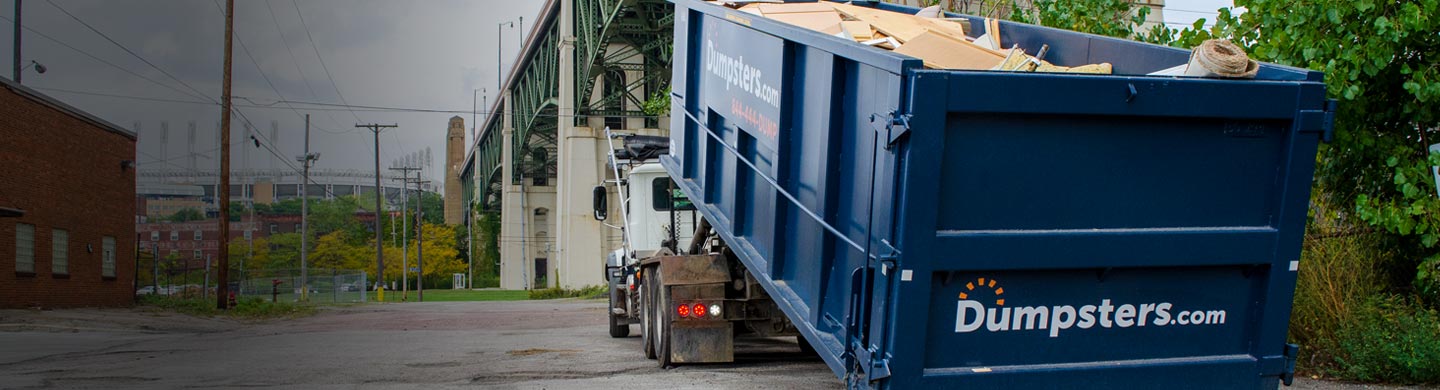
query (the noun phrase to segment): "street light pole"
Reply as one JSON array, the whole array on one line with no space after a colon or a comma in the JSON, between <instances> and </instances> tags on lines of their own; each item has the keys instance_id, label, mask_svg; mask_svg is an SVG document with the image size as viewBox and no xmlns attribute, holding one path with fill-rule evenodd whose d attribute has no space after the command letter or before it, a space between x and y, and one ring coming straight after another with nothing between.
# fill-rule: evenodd
<instances>
[{"instance_id":1,"label":"street light pole","mask_svg":"<svg viewBox=\"0 0 1440 390\"><path fill-rule=\"evenodd\" d=\"M308 173L313 162L318 160L319 154L309 152L309 138L310 128L309 121L310 117L307 113L305 117L304 146L304 154L296 159L302 162L302 180L300 194L302 200L300 258L301 262L301 301L308 301L308 242L309 238L308 231L308 190L309 182ZM377 223L377 232L379 227Z\"/></svg>"},{"instance_id":2,"label":"street light pole","mask_svg":"<svg viewBox=\"0 0 1440 390\"><path fill-rule=\"evenodd\" d=\"M408 191L409 171L419 169L411 167L390 168L390 170L402 171L402 178L392 178L392 180L401 180L402 200L401 216L402 224L402 236L401 240L402 254L402 302L408 300L408 219L404 215L408 210Z\"/></svg>"},{"instance_id":3,"label":"street light pole","mask_svg":"<svg viewBox=\"0 0 1440 390\"><path fill-rule=\"evenodd\" d=\"M423 189L422 185L430 181L422 180L423 176L418 170L415 182L417 191L417 202L415 215L417 232L417 266L419 270L417 273L417 300L423 303L423 274L424 270L423 265Z\"/></svg>"},{"instance_id":4,"label":"street light pole","mask_svg":"<svg viewBox=\"0 0 1440 390\"><path fill-rule=\"evenodd\" d=\"M515 27L514 21L508 21L506 22L497 23L497 88L504 90L503 77L503 49L503 26Z\"/></svg>"}]
</instances>

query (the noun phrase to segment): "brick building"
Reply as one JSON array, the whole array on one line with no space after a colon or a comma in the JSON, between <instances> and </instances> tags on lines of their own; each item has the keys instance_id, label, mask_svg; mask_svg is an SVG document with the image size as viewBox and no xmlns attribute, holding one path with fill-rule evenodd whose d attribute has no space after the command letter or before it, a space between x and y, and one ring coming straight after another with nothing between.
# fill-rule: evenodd
<instances>
[{"instance_id":1,"label":"brick building","mask_svg":"<svg viewBox=\"0 0 1440 390\"><path fill-rule=\"evenodd\" d=\"M135 160L136 134L28 88L0 78L0 168L0 245L0 308L124 306L133 304L135 252Z\"/></svg>"},{"instance_id":2,"label":"brick building","mask_svg":"<svg viewBox=\"0 0 1440 390\"><path fill-rule=\"evenodd\" d=\"M141 222L134 225L135 238L140 246L140 251L148 254L157 251L162 259L173 256L181 261L176 267L195 270L204 269L207 256L214 261L218 259L219 237L218 222L213 219L208 220L187 222ZM259 215L252 221L246 216L242 216L242 221L230 222L230 242L244 242L247 238L264 239L276 234L299 233L301 221L300 215ZM375 221L374 213L360 212L354 215L357 221L368 226ZM315 231L312 237L328 233ZM398 213L392 213L392 217L398 217ZM311 246L316 242L312 238ZM152 272L147 269L140 272Z\"/></svg>"}]
</instances>

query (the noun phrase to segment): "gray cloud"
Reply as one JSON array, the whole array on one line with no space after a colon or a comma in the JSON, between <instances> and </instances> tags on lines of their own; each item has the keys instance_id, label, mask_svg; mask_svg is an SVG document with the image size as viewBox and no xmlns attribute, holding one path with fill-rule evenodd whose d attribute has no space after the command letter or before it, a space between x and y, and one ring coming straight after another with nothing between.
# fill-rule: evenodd
<instances>
[{"instance_id":1,"label":"gray cloud","mask_svg":"<svg viewBox=\"0 0 1440 390\"><path fill-rule=\"evenodd\" d=\"M287 159L301 153L303 114L312 114L312 150L323 153L318 168L373 170L371 134L353 127L357 121L400 124L380 137L382 165L425 148L442 151L449 114L298 109L296 113L276 103L282 95L289 100L340 103L337 87L349 104L467 110L472 106L472 89L485 88L495 95L496 24L524 16L529 29L542 1L462 0L427 1L243 0L236 4L236 34L251 56L237 43L233 63L233 85L236 104L258 104L270 107L239 109L268 138L272 120L280 124L275 147ZM24 83L125 127L140 123L142 136L139 160L142 167L188 168L187 122L197 122L196 152L198 169L214 169L219 107L207 104L163 102L85 95L61 90L189 101L193 98L113 68L27 31L24 37L24 59L41 61L50 69L44 76L27 71ZM135 1L51 0L212 99L219 99L224 19L214 0L153 0ZM181 90L189 90L115 47L42 0L25 1L24 25L100 58ZM286 167L268 152L254 148L244 137L242 117L236 116L231 138L236 152L231 162L237 167ZM521 34L515 29L505 29L505 68L518 50ZM0 22L5 39L0 40L0 55L9 60L11 23ZM168 144L160 145L161 122L169 122ZM335 82L333 88L316 55L318 51ZM13 19L13 6L6 2L0 14ZM435 172L442 168L443 155L435 155ZM296 4L304 16L304 26L296 12ZM460 114L470 127L470 115Z\"/></svg>"}]
</instances>

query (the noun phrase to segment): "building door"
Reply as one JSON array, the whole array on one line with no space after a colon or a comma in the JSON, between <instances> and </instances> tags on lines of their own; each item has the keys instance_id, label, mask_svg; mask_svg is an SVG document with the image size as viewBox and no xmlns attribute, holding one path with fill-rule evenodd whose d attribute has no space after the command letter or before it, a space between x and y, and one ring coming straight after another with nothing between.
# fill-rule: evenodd
<instances>
[{"instance_id":1,"label":"building door","mask_svg":"<svg viewBox=\"0 0 1440 390\"><path fill-rule=\"evenodd\" d=\"M533 261L535 262L534 283L534 287L538 289L541 288L548 288L548 275L547 258L537 258Z\"/></svg>"}]
</instances>

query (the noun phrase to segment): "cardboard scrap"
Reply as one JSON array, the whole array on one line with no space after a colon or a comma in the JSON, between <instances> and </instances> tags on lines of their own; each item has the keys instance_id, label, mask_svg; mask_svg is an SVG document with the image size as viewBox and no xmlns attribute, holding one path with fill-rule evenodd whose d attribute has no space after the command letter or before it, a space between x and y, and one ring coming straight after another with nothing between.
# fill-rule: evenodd
<instances>
[{"instance_id":1,"label":"cardboard scrap","mask_svg":"<svg viewBox=\"0 0 1440 390\"><path fill-rule=\"evenodd\" d=\"M842 21L839 15L831 8L819 3L790 3L782 4L758 3L742 6L739 10L789 24L833 35L840 33L842 29L840 25Z\"/></svg>"},{"instance_id":2,"label":"cardboard scrap","mask_svg":"<svg viewBox=\"0 0 1440 390\"><path fill-rule=\"evenodd\" d=\"M894 52L922 59L927 67L945 69L990 70L1000 65L1006 58L1005 54L977 46L964 40L956 39L944 34L927 31L915 37L898 48Z\"/></svg>"},{"instance_id":3,"label":"cardboard scrap","mask_svg":"<svg viewBox=\"0 0 1440 390\"><path fill-rule=\"evenodd\" d=\"M820 3L759 3L745 6L747 7L754 7L759 9L763 14L767 15L789 13L808 13L823 12L834 13L833 8Z\"/></svg>"},{"instance_id":4,"label":"cardboard scrap","mask_svg":"<svg viewBox=\"0 0 1440 390\"><path fill-rule=\"evenodd\" d=\"M861 21L842 21L841 24L842 29L850 35L854 40L863 41L874 39L875 36L873 28L869 23Z\"/></svg>"},{"instance_id":5,"label":"cardboard scrap","mask_svg":"<svg viewBox=\"0 0 1440 390\"><path fill-rule=\"evenodd\" d=\"M810 3L773 3L769 2L717 1L740 11L801 27L921 59L927 68L969 70L1109 74L1114 70L1109 63L1093 64L1073 67L1059 66L1040 60L1017 47L1003 50L999 19L985 19L985 33L972 43L966 32L970 29L968 19L944 19L944 13L937 8L924 10L921 16L886 11L854 5L828 2Z\"/></svg>"},{"instance_id":6,"label":"cardboard scrap","mask_svg":"<svg viewBox=\"0 0 1440 390\"><path fill-rule=\"evenodd\" d=\"M926 18L847 4L833 3L826 3L848 18L866 22L872 25L876 30L894 38L903 43L930 31L950 36L955 39L964 40L966 36L964 25L946 20Z\"/></svg>"},{"instance_id":7,"label":"cardboard scrap","mask_svg":"<svg viewBox=\"0 0 1440 390\"><path fill-rule=\"evenodd\" d=\"M1033 71L1035 72L1054 73L1072 73L1095 74L1113 74L1113 66L1109 63L1094 64L1071 67L1058 66L1042 61L1041 65Z\"/></svg>"},{"instance_id":8,"label":"cardboard scrap","mask_svg":"<svg viewBox=\"0 0 1440 390\"><path fill-rule=\"evenodd\" d=\"M839 15L833 12L806 12L804 13L780 13L776 14L766 13L762 15L767 18L829 34L835 34L842 31L841 24L842 21Z\"/></svg>"}]
</instances>

